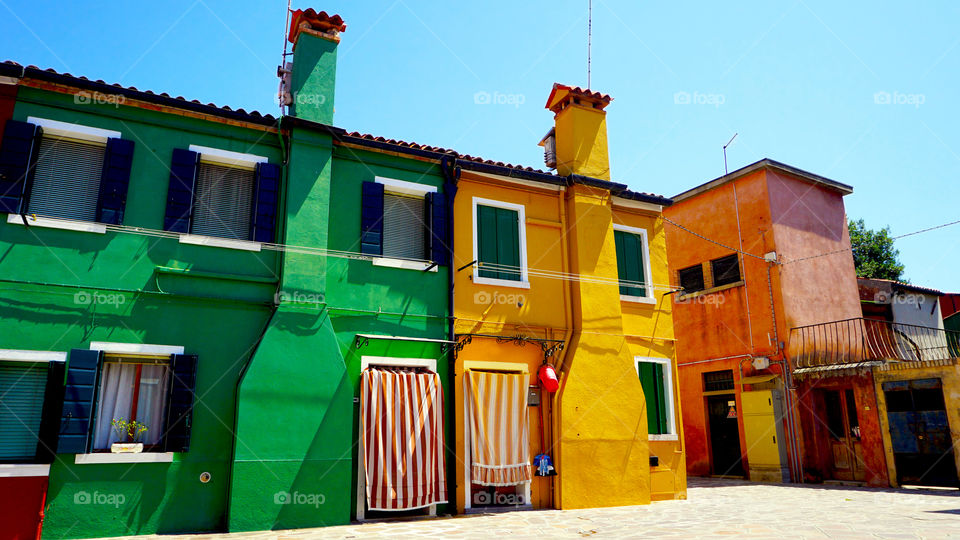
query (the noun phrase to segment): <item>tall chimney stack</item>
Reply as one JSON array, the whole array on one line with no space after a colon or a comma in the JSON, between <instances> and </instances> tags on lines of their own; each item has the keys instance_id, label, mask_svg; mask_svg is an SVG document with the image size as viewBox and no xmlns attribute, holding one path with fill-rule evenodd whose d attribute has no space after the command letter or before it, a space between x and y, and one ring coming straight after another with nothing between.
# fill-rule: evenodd
<instances>
[{"instance_id":1,"label":"tall chimney stack","mask_svg":"<svg viewBox=\"0 0 960 540\"><path fill-rule=\"evenodd\" d=\"M337 45L340 40L339 34L347 29L340 15L328 15L325 11L317 12L311 8L306 10L295 10L292 17L287 40L294 44L292 70L289 87L285 89L289 94L288 101L290 114L299 118L325 124L333 124Z\"/></svg>"}]
</instances>

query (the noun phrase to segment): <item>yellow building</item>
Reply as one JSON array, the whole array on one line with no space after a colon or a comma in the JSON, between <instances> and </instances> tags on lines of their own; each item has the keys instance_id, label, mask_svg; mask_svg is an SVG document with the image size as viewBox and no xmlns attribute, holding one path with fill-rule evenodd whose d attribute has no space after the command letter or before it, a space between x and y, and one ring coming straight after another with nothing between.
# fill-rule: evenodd
<instances>
[{"instance_id":1,"label":"yellow building","mask_svg":"<svg viewBox=\"0 0 960 540\"><path fill-rule=\"evenodd\" d=\"M457 509L469 512L492 507L575 508L643 504L656 499L686 498L686 475L678 395L669 281L661 209L671 201L662 197L629 191L625 185L610 182L604 109L613 99L601 93L555 84L546 106L555 113L555 126L542 142L548 164L557 168L557 175L520 168L462 171L454 204L454 299L455 331L462 348L457 356L455 402ZM556 367L560 387L554 394L538 386L538 372L545 363ZM556 476L533 476L530 465L540 453L551 456ZM529 391L515 391L523 383Z\"/></svg>"}]
</instances>

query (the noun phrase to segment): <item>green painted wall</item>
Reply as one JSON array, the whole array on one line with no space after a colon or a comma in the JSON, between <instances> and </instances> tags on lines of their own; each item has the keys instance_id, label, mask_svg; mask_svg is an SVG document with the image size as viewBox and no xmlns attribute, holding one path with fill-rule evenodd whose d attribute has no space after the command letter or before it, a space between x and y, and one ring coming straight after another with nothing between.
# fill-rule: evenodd
<instances>
[{"instance_id":1,"label":"green painted wall","mask_svg":"<svg viewBox=\"0 0 960 540\"><path fill-rule=\"evenodd\" d=\"M295 58L291 82L293 103L289 108L289 115L316 122L327 124L333 124L337 46L336 42L305 33L300 33L295 46Z\"/></svg>"},{"instance_id":2,"label":"green painted wall","mask_svg":"<svg viewBox=\"0 0 960 540\"><path fill-rule=\"evenodd\" d=\"M104 341L180 345L199 358L196 402L190 452L176 455L172 464L138 464L75 465L73 455L58 455L51 469L43 533L46 538L74 538L135 534L214 531L225 529L237 379L270 316L280 258L273 252L254 253L220 248L179 244L177 240L120 232L99 234L11 225L0 221L0 348L65 351L89 347L91 341ZM267 156L273 162L280 162L279 140L274 134L129 107L75 103L73 97L22 87L13 117L23 121L32 116L115 130L136 143L124 225L161 230L169 175L168 164L173 148L195 144ZM123 504L78 504L75 496L81 492L112 495ZM223 275L229 279L160 273L156 267L171 267ZM212 481L204 485L198 480L201 472L211 472Z\"/></svg>"}]
</instances>

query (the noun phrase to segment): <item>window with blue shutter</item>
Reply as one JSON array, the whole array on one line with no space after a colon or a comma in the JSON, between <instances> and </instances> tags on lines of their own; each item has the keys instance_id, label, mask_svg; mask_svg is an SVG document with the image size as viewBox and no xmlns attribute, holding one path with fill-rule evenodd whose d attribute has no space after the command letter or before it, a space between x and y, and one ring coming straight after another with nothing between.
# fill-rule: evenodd
<instances>
[{"instance_id":1,"label":"window with blue shutter","mask_svg":"<svg viewBox=\"0 0 960 540\"><path fill-rule=\"evenodd\" d=\"M430 223L428 235L430 250L429 258L439 265L449 265L451 257L449 243L449 214L448 201L446 193L427 193L426 199Z\"/></svg>"},{"instance_id":2,"label":"window with blue shutter","mask_svg":"<svg viewBox=\"0 0 960 540\"><path fill-rule=\"evenodd\" d=\"M522 277L521 271L520 248L521 250L519 212L511 209L480 205L476 205L477 221L478 277L513 281L521 281Z\"/></svg>"},{"instance_id":3,"label":"window with blue shutter","mask_svg":"<svg viewBox=\"0 0 960 540\"><path fill-rule=\"evenodd\" d=\"M252 210L252 241L271 243L275 241L281 171L280 167L274 164L266 163L259 163L256 170L255 191Z\"/></svg>"},{"instance_id":4,"label":"window with blue shutter","mask_svg":"<svg viewBox=\"0 0 960 540\"><path fill-rule=\"evenodd\" d=\"M384 186L376 182L363 182L361 194L361 227L360 248L361 254L381 256L383 252L383 228L384 206Z\"/></svg>"},{"instance_id":5,"label":"window with blue shutter","mask_svg":"<svg viewBox=\"0 0 960 540\"><path fill-rule=\"evenodd\" d=\"M648 292L646 281L646 246L642 235L615 229L614 233L621 295L637 297L648 297Z\"/></svg>"},{"instance_id":6,"label":"window with blue shutter","mask_svg":"<svg viewBox=\"0 0 960 540\"><path fill-rule=\"evenodd\" d=\"M26 209L23 202L26 197L30 177L31 167L36 158L39 142L39 128L35 124L11 120L7 120L0 146L0 213L24 213Z\"/></svg>"},{"instance_id":7,"label":"window with blue shutter","mask_svg":"<svg viewBox=\"0 0 960 540\"><path fill-rule=\"evenodd\" d=\"M0 362L0 462L19 462L34 461L38 453L44 403L49 370L47 362Z\"/></svg>"},{"instance_id":8,"label":"window with blue shutter","mask_svg":"<svg viewBox=\"0 0 960 540\"><path fill-rule=\"evenodd\" d=\"M107 142L101 177L97 213L97 222L118 225L122 225L130 178L134 146L133 141L115 138L110 138Z\"/></svg>"},{"instance_id":9,"label":"window with blue shutter","mask_svg":"<svg viewBox=\"0 0 960 540\"><path fill-rule=\"evenodd\" d=\"M171 361L172 378L170 388L165 436L165 450L171 452L185 452L189 450L196 385L198 357L194 355L173 355Z\"/></svg>"},{"instance_id":10,"label":"window with blue shutter","mask_svg":"<svg viewBox=\"0 0 960 540\"><path fill-rule=\"evenodd\" d=\"M95 398L97 391L98 374L102 355L101 351L82 349L74 349L70 351L65 381L63 403L57 453L87 453Z\"/></svg>"},{"instance_id":11,"label":"window with blue shutter","mask_svg":"<svg viewBox=\"0 0 960 540\"><path fill-rule=\"evenodd\" d=\"M190 230L199 154L185 149L174 149L172 155L164 224L164 230L189 234Z\"/></svg>"}]
</instances>

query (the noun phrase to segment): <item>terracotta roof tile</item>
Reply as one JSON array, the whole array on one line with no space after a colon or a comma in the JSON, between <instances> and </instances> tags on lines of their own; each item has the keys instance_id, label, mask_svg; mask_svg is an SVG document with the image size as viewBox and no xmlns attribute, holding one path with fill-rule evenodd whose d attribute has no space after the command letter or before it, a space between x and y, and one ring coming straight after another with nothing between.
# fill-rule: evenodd
<instances>
[{"instance_id":1,"label":"terracotta roof tile","mask_svg":"<svg viewBox=\"0 0 960 540\"><path fill-rule=\"evenodd\" d=\"M305 10L293 10L288 35L288 40L292 43L296 42L297 34L302 24L306 23L311 29L323 32L328 32L332 31L335 33L344 32L347 27L342 18L338 15L329 15L324 11L317 12L312 8Z\"/></svg>"}]
</instances>

